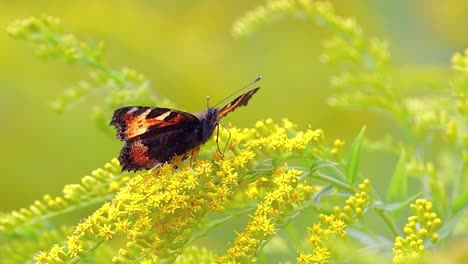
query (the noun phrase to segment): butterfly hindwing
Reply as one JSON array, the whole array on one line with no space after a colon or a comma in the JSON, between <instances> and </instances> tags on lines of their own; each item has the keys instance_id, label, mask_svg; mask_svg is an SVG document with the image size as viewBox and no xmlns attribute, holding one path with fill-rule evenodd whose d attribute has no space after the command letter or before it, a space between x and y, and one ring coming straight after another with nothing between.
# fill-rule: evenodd
<instances>
[{"instance_id":1,"label":"butterfly hindwing","mask_svg":"<svg viewBox=\"0 0 468 264\"><path fill-rule=\"evenodd\" d=\"M182 155L188 152L194 145L197 129L173 129L160 133L147 133L144 138L133 139L126 142L120 153L119 158L123 170L129 170L150 169L161 163L168 161L174 156Z\"/></svg>"},{"instance_id":2,"label":"butterfly hindwing","mask_svg":"<svg viewBox=\"0 0 468 264\"><path fill-rule=\"evenodd\" d=\"M144 145L138 140L133 142L126 142L120 152L118 159L121 165L123 171L134 171L142 169L149 169L156 166L160 162L149 154L149 147Z\"/></svg>"}]
</instances>

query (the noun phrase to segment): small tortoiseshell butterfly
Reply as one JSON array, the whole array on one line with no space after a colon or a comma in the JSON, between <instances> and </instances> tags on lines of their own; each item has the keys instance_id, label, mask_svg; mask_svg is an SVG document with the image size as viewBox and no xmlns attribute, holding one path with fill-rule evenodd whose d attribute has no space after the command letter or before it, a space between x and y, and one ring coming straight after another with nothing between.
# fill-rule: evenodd
<instances>
[{"instance_id":1,"label":"small tortoiseshell butterfly","mask_svg":"<svg viewBox=\"0 0 468 264\"><path fill-rule=\"evenodd\" d=\"M184 155L190 150L198 149L200 145L204 144L211 137L221 118L222 118L239 107L246 105L252 96L261 88L257 87L239 96L221 108L210 107L200 114L194 115L190 113L172 109L137 106L129 106L117 109L114 113L110 124L116 128L117 132L117 138L125 143L118 158L122 167L122 171L136 171L144 169L151 169L162 163L169 161L175 156ZM242 89L252 84L261 79L261 76L254 81Z\"/></svg>"}]
</instances>

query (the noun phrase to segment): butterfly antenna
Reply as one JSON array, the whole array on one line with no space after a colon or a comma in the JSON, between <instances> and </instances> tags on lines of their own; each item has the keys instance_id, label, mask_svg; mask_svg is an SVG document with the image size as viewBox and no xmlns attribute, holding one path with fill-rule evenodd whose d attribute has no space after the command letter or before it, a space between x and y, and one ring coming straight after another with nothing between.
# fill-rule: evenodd
<instances>
[{"instance_id":1,"label":"butterfly antenna","mask_svg":"<svg viewBox=\"0 0 468 264\"><path fill-rule=\"evenodd\" d=\"M206 96L207 106L207 110L209 107L209 103L210 97L208 96Z\"/></svg>"},{"instance_id":2,"label":"butterfly antenna","mask_svg":"<svg viewBox=\"0 0 468 264\"><path fill-rule=\"evenodd\" d=\"M230 98L244 89L259 81L263 78L262 75L259 75L256 79L239 89L229 95L223 99L215 105L212 107L215 107L222 103L223 102Z\"/></svg>"}]
</instances>

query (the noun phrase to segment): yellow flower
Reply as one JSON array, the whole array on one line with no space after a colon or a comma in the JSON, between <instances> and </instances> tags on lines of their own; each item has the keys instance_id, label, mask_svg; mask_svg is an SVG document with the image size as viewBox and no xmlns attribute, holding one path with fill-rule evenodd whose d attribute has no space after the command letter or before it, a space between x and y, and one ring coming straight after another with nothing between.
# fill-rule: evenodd
<instances>
[{"instance_id":1,"label":"yellow flower","mask_svg":"<svg viewBox=\"0 0 468 264\"><path fill-rule=\"evenodd\" d=\"M338 155L342 150L345 143L343 143L345 142L339 139L335 139L337 140L334 140L333 147L330 151L331 154L334 155Z\"/></svg>"},{"instance_id":2,"label":"yellow flower","mask_svg":"<svg viewBox=\"0 0 468 264\"><path fill-rule=\"evenodd\" d=\"M410 208L414 215L409 217L408 216L408 221L403 230L406 236L404 237L396 236L393 251L394 255L393 260L394 263L412 263L419 262L422 254L424 251L424 241L428 240L432 243L437 242L438 235L435 231L441 226L441 221L436 214L432 212L433 208L432 203L424 199L418 199L415 203L411 204Z\"/></svg>"},{"instance_id":3,"label":"yellow flower","mask_svg":"<svg viewBox=\"0 0 468 264\"><path fill-rule=\"evenodd\" d=\"M309 185L303 178L303 171L288 167L286 161L289 156L316 157L313 148L325 149L318 140L323 135L320 130L293 131L294 125L287 121L281 125L267 120L257 124L257 128L245 130L232 129L231 140L237 144L228 146L228 151L224 155L215 154L211 160L194 160L192 164L182 160L175 160L169 164L165 164L151 171L138 172L122 180L106 183L105 190L118 190L111 202L105 203L89 217L79 224L63 245L60 256L80 258L86 255L89 248L118 236L126 239L113 260L120 263L149 260L141 255L146 250L151 250L153 257L159 261L172 260L181 252L177 250L193 238L193 234L203 228L208 215L212 213L225 213L223 209L235 208L240 204L257 205L243 232L237 233L237 237L224 255L217 258L220 263L234 263L254 261L256 253L261 245L277 232L282 225L301 210L319 188ZM326 232L343 237L344 219L332 219ZM286 154L285 159L272 162L270 158L272 153ZM52 249L37 256L38 259L52 259ZM87 192L77 185L69 193L73 195ZM83 181L91 187L98 181L88 177ZM35 206L39 211L48 209L46 205L39 201ZM54 206L64 206L61 201L49 197L46 201L54 201ZM102 176L109 178L103 171L97 171L92 175L98 178ZM316 258L326 256L327 252L322 250L315 255L310 255ZM229 136L227 132L222 132L219 139L225 141Z\"/></svg>"},{"instance_id":4,"label":"yellow flower","mask_svg":"<svg viewBox=\"0 0 468 264\"><path fill-rule=\"evenodd\" d=\"M111 239L113 235L115 232L113 230L111 225L105 224L102 226L101 226L99 231L98 236L102 237L103 239L107 240Z\"/></svg>"},{"instance_id":5,"label":"yellow flower","mask_svg":"<svg viewBox=\"0 0 468 264\"><path fill-rule=\"evenodd\" d=\"M48 253L44 251L39 251L34 257L34 262L35 260L36 264L45 264L50 263L48 256Z\"/></svg>"},{"instance_id":6,"label":"yellow flower","mask_svg":"<svg viewBox=\"0 0 468 264\"><path fill-rule=\"evenodd\" d=\"M345 239L346 235L345 228L359 218L368 205L369 201L370 181L366 179L362 183L358 185L359 191L345 201L345 205L342 209L337 206L333 208L333 214L320 214L318 217L320 222L314 224L308 228L308 241L311 247L312 254L301 253L296 262L309 263L328 263L331 253L328 244L331 241L338 239Z\"/></svg>"},{"instance_id":7,"label":"yellow flower","mask_svg":"<svg viewBox=\"0 0 468 264\"><path fill-rule=\"evenodd\" d=\"M317 264L328 263L329 261L330 252L329 252L328 248L323 246L315 247L312 258L312 262Z\"/></svg>"},{"instance_id":8,"label":"yellow flower","mask_svg":"<svg viewBox=\"0 0 468 264\"><path fill-rule=\"evenodd\" d=\"M83 252L83 244L78 237L71 237L73 238L67 241L67 247L69 252L69 256L74 257Z\"/></svg>"},{"instance_id":9,"label":"yellow flower","mask_svg":"<svg viewBox=\"0 0 468 264\"><path fill-rule=\"evenodd\" d=\"M274 184L276 188L266 194L262 202L260 202L243 232L237 234L234 244L227 250L226 254L218 258L217 263L226 263L230 261L237 263L251 262L255 260L255 253L261 242L266 240L276 232L278 223L282 221L281 215L286 213L288 209L293 209L294 205L290 203L288 198L292 196L296 189L298 179L303 172L295 169L286 169L282 166L274 170L272 174L273 179L271 180ZM296 202L300 204L305 202L303 195L302 199L296 198ZM283 203L289 205L284 207Z\"/></svg>"},{"instance_id":10,"label":"yellow flower","mask_svg":"<svg viewBox=\"0 0 468 264\"><path fill-rule=\"evenodd\" d=\"M305 264L314 263L313 260L313 256L310 254L308 254L300 253L297 259L297 264Z\"/></svg>"}]
</instances>

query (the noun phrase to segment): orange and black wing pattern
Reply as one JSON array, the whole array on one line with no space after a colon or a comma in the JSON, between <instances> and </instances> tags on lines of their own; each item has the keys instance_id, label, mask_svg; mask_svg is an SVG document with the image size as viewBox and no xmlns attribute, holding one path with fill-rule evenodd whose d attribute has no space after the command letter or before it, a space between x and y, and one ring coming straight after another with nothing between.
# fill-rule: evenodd
<instances>
[{"instance_id":1,"label":"orange and black wing pattern","mask_svg":"<svg viewBox=\"0 0 468 264\"><path fill-rule=\"evenodd\" d=\"M148 107L130 106L117 109L114 113L111 123L117 130L117 138L125 143L119 155L119 160L123 170L134 171L144 169L150 169L161 163L168 161L174 156L184 154L195 145L196 133L200 123L197 117L189 113L165 108L154 108Z\"/></svg>"},{"instance_id":2,"label":"orange and black wing pattern","mask_svg":"<svg viewBox=\"0 0 468 264\"><path fill-rule=\"evenodd\" d=\"M225 116L229 113L233 111L237 108L241 106L246 106L251 97L261 88L257 87L239 96L223 107L219 109L218 114L218 120Z\"/></svg>"},{"instance_id":3,"label":"orange and black wing pattern","mask_svg":"<svg viewBox=\"0 0 468 264\"><path fill-rule=\"evenodd\" d=\"M152 131L155 132L168 129L166 128L174 125L176 129L185 126L190 126L199 122L197 117L189 113L166 108L158 108L135 106L130 106L117 109L114 113L111 123L117 130L117 138L122 141L124 141L136 138L141 138L147 136L148 132Z\"/></svg>"},{"instance_id":4,"label":"orange and black wing pattern","mask_svg":"<svg viewBox=\"0 0 468 264\"><path fill-rule=\"evenodd\" d=\"M220 109L213 108L209 108L198 117L189 113L166 108L158 108L134 106L124 107L116 110L110 123L117 129L117 138L125 143L119 155L119 160L123 170L134 171L145 169L151 169L162 163L169 161L175 156L186 156L190 149L195 149L208 140L211 136L220 119L240 106L245 106L253 95L259 90L259 86L241 95Z\"/></svg>"}]
</instances>

